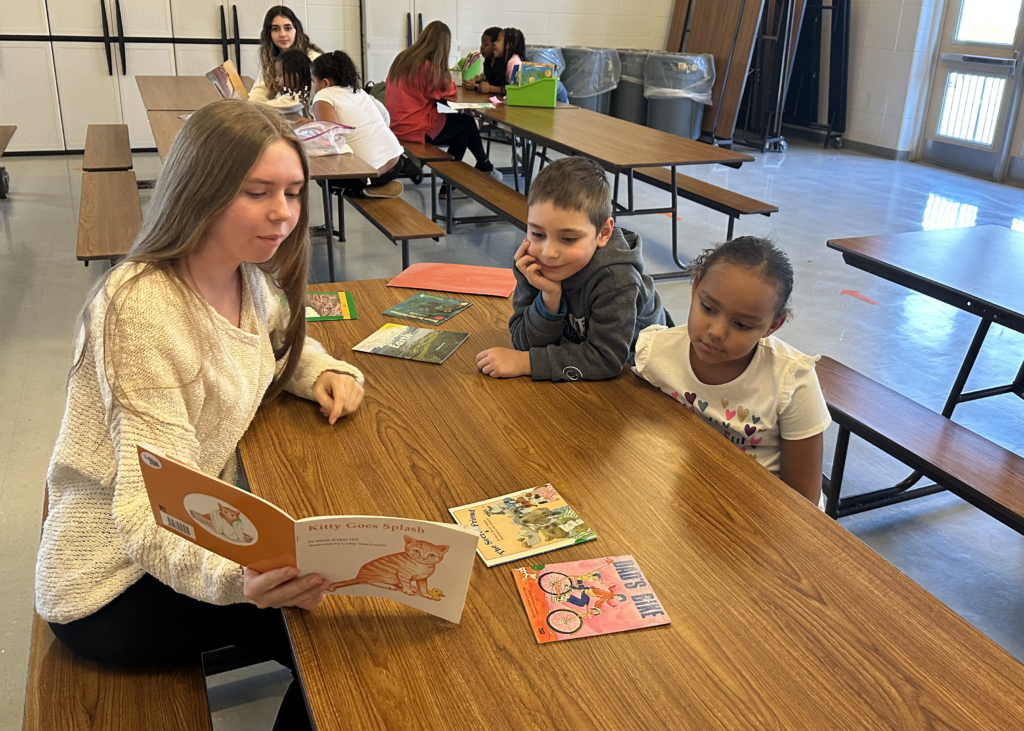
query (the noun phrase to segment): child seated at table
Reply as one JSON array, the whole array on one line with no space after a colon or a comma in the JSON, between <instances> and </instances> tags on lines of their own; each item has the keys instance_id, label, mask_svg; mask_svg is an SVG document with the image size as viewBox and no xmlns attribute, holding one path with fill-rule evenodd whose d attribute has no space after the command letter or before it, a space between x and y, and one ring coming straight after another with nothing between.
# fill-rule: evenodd
<instances>
[{"instance_id":1,"label":"child seated at table","mask_svg":"<svg viewBox=\"0 0 1024 731\"><path fill-rule=\"evenodd\" d=\"M505 71L501 66L500 59L495 58L494 45L502 30L498 27L490 27L485 30L481 37L480 53L483 60L483 73L470 79L464 79L464 87L475 91L483 81L493 85L503 86Z\"/></svg>"},{"instance_id":2,"label":"child seated at table","mask_svg":"<svg viewBox=\"0 0 1024 731\"><path fill-rule=\"evenodd\" d=\"M747 236L734 239L706 251L691 263L689 270L693 277L687 325L668 329L656 324L639 333L634 371L714 427L743 452L821 508L823 433L832 422L813 367L817 357L806 355L774 336L789 315L789 300L794 284L793 268L786 254L766 239Z\"/></svg>"},{"instance_id":3,"label":"child seated at table","mask_svg":"<svg viewBox=\"0 0 1024 731\"><path fill-rule=\"evenodd\" d=\"M502 74L500 84L494 84L487 81L480 82L476 87L479 91L487 93L504 94L504 87L513 80L515 69L520 66L526 55L525 37L517 28L504 28L499 34L494 45L494 65L501 69Z\"/></svg>"},{"instance_id":4,"label":"child seated at table","mask_svg":"<svg viewBox=\"0 0 1024 731\"><path fill-rule=\"evenodd\" d=\"M278 97L266 103L276 107L287 107L302 104L301 114L307 115L312 84L311 75L311 63L308 57L304 52L294 48L282 52L275 61L276 77L276 82L280 91Z\"/></svg>"},{"instance_id":5,"label":"child seated at table","mask_svg":"<svg viewBox=\"0 0 1024 731\"><path fill-rule=\"evenodd\" d=\"M640 235L614 226L610 186L601 165L585 157L569 157L546 166L533 183L528 200L528 234L515 255L516 288L509 328L514 349L492 348L477 354L478 369L493 377L531 376L535 380L567 381L608 379L619 375L627 362L631 362L638 332L651 325L672 324L651 279L644 271Z\"/></svg>"},{"instance_id":6,"label":"child seated at table","mask_svg":"<svg viewBox=\"0 0 1024 731\"><path fill-rule=\"evenodd\" d=\"M358 73L351 58L344 51L334 51L318 57L312 65L312 84L314 93L311 110L315 120L334 122L354 128L345 132L345 138L355 154L368 162L379 171L377 178L331 181L331 187L343 187L347 193L369 197L396 197L403 192L403 184L395 179L402 170L401 160L403 147L389 127L389 118L383 105L360 87Z\"/></svg>"}]
</instances>

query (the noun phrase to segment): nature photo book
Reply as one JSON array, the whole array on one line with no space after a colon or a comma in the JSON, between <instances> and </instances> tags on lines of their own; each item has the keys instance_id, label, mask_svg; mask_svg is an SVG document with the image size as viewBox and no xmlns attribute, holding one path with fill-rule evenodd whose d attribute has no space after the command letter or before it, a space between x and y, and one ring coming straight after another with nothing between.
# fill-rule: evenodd
<instances>
[{"instance_id":1,"label":"nature photo book","mask_svg":"<svg viewBox=\"0 0 1024 731\"><path fill-rule=\"evenodd\" d=\"M470 302L452 299L437 295L420 292L386 310L382 314L401 318L405 318L435 324L441 324L471 306Z\"/></svg>"},{"instance_id":2,"label":"nature photo book","mask_svg":"<svg viewBox=\"0 0 1024 731\"><path fill-rule=\"evenodd\" d=\"M305 311L307 322L342 320L352 320L357 319L357 313L352 294L347 292L307 292Z\"/></svg>"},{"instance_id":3,"label":"nature photo book","mask_svg":"<svg viewBox=\"0 0 1024 731\"><path fill-rule=\"evenodd\" d=\"M232 61L228 59L205 74L222 98L247 100L249 96L241 79Z\"/></svg>"},{"instance_id":4,"label":"nature photo book","mask_svg":"<svg viewBox=\"0 0 1024 731\"><path fill-rule=\"evenodd\" d=\"M138 452L143 479L157 524L187 540L239 564L261 572L285 566L296 566L302 576L315 572L325 579L324 589L334 594L380 597L396 601L458 624L460 620L475 558L478 532L455 525L384 516L320 516L297 521L269 502L185 464L148 445L139 444Z\"/></svg>"},{"instance_id":5,"label":"nature photo book","mask_svg":"<svg viewBox=\"0 0 1024 731\"><path fill-rule=\"evenodd\" d=\"M456 521L463 526L480 529L478 553L488 567L494 566L569 546L594 540L597 535L568 504L550 483L448 510Z\"/></svg>"},{"instance_id":6,"label":"nature photo book","mask_svg":"<svg viewBox=\"0 0 1024 731\"><path fill-rule=\"evenodd\" d=\"M440 364L468 338L468 333L442 331L388 323L352 348L355 351L436 364Z\"/></svg>"},{"instance_id":7,"label":"nature photo book","mask_svg":"<svg viewBox=\"0 0 1024 731\"><path fill-rule=\"evenodd\" d=\"M539 644L639 629L669 624L670 620L633 557L628 555L518 568L512 571L536 640Z\"/></svg>"}]
</instances>

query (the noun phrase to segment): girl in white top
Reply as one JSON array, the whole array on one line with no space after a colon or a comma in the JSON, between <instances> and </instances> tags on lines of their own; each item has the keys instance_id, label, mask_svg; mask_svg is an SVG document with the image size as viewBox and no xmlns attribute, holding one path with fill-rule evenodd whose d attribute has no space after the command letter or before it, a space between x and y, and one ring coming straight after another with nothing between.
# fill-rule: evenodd
<instances>
[{"instance_id":1,"label":"girl in white top","mask_svg":"<svg viewBox=\"0 0 1024 731\"><path fill-rule=\"evenodd\" d=\"M393 197L402 193L403 185L395 179L401 170L400 160L404 149L390 127L390 118L384 105L360 88L358 73L350 57L343 51L334 51L318 57L313 63L311 75L314 94L310 110L316 120L333 122L350 127L345 133L346 142L352 147L354 153L377 169L380 175L375 178L351 181L339 180L330 182L344 187L349 194L360 194L370 197Z\"/></svg>"},{"instance_id":2,"label":"girl in white top","mask_svg":"<svg viewBox=\"0 0 1024 731\"><path fill-rule=\"evenodd\" d=\"M304 300L310 256L308 233L308 164L302 145L277 112L238 100L221 100L196 111L179 132L161 174L142 230L125 259L98 282L83 312L62 423L48 472L49 504L36 565L35 606L59 640L84 657L111 665L142 666L195 659L202 652L233 644L259 648L290 667L291 657L280 606L313 610L325 597L319 575L298 576L294 566L258 573L212 553L156 525L138 465L136 445L144 441L208 474L233 482L240 476L235 449L263 400L285 391L316 402L331 425L361 405L363 376L358 369L329 355L319 343L306 337ZM278 718L282 728L309 728L300 690L293 682Z\"/></svg>"},{"instance_id":3,"label":"girl in white top","mask_svg":"<svg viewBox=\"0 0 1024 731\"><path fill-rule=\"evenodd\" d=\"M283 91L278 84L275 62L280 52L294 48L301 50L313 61L322 54L322 50L310 41L304 30L301 22L293 11L286 6L273 6L266 13L260 38L260 75L249 92L249 99L277 106L294 106L295 102L287 94L279 101Z\"/></svg>"},{"instance_id":4,"label":"girl in white top","mask_svg":"<svg viewBox=\"0 0 1024 731\"><path fill-rule=\"evenodd\" d=\"M712 426L747 455L820 507L823 433L832 422L813 367L817 357L805 355L772 335L785 323L794 280L793 271L787 255L767 240L754 237L739 237L705 252L691 263L692 296L687 325L671 328L655 325L641 331L636 346L635 372Z\"/></svg>"}]
</instances>

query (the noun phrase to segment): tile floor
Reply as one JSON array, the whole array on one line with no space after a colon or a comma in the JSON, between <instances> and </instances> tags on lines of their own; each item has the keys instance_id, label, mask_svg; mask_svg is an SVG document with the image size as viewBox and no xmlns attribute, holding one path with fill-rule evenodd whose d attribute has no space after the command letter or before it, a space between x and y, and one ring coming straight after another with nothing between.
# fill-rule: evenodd
<instances>
[{"instance_id":1,"label":"tile floor","mask_svg":"<svg viewBox=\"0 0 1024 731\"><path fill-rule=\"evenodd\" d=\"M793 318L779 334L806 352L827 353L932 408L940 408L977 323L973 317L844 265L840 255L825 248L826 238L992 223L1009 226L1024 218L1024 191L916 164L892 162L843 151L827 151L793 141L787 154L764 154L740 170L702 167L687 173L780 206L780 214L740 221L736 233L770 234L791 254L797 273ZM45 471L61 418L74 319L89 287L104 270L102 263L85 268L73 258L81 178L79 157L5 157L13 188L10 199L0 202L0 448L0 612L0 728L19 728L22 714L32 600L33 574ZM1018 658L1024 658L1024 538L950 495L938 495L842 520L844 526ZM209 696L217 730L266 728L288 679L281 667L270 664L211 678ZM522 236L507 225L466 225L445 240L412 243L412 261L441 261L506 266ZM350 210L347 243L338 246L338 280L392 276L400 270L400 251ZM1010 449L1024 454L1024 404L1010 395L959 407L956 420ZM972 387L1010 381L1024 357L1024 336L993 327L971 381ZM853 492L896 481L908 470L864 445L855 443L848 464L847 488ZM727 222L721 215L682 201L679 228L685 257L724 237ZM643 236L649 272L671 269L668 217L656 215L625 220ZM683 320L690 296L687 282L670 282L658 286L670 310ZM160 164L155 154L137 154L134 167L139 178L156 176ZM638 205L664 205L665 194L637 184ZM408 189L405 197L422 210L429 210L429 185ZM325 246L314 246L314 279L327 280ZM876 307L840 293L844 289L858 290L879 303ZM317 196L313 202L314 222L322 220ZM457 203L468 214L476 204Z\"/></svg>"}]
</instances>

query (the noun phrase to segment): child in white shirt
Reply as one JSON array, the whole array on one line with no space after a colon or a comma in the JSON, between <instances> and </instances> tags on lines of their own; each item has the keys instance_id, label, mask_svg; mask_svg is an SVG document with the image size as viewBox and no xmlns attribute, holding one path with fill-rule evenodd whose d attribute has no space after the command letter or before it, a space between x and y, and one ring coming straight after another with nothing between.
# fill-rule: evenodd
<instances>
[{"instance_id":1,"label":"child in white shirt","mask_svg":"<svg viewBox=\"0 0 1024 731\"><path fill-rule=\"evenodd\" d=\"M310 110L316 120L334 122L353 128L347 131L344 137L355 153L378 170L380 176L366 180L343 180L331 181L332 185L341 185L350 194L357 194L369 197L396 197L404 191L401 182L395 179L401 170L402 145L390 128L386 107L360 88L358 73L350 57L342 51L335 51L320 56L313 62L312 73L313 98Z\"/></svg>"},{"instance_id":2,"label":"child in white shirt","mask_svg":"<svg viewBox=\"0 0 1024 731\"><path fill-rule=\"evenodd\" d=\"M818 356L807 356L772 335L785 323L794 280L793 269L786 254L764 238L740 237L706 251L691 264L692 296L687 325L673 328L654 325L642 331L637 339L634 371L710 424L746 454L817 505L821 506L823 432L832 422L813 367Z\"/></svg>"}]
</instances>

